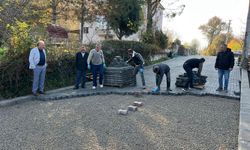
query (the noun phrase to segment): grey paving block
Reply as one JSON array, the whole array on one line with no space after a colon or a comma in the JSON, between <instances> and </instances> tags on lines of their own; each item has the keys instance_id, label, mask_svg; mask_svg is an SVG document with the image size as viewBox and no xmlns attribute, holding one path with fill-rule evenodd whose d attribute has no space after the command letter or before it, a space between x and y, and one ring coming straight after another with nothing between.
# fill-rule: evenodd
<instances>
[{"instance_id":1,"label":"grey paving block","mask_svg":"<svg viewBox=\"0 0 250 150\"><path fill-rule=\"evenodd\" d=\"M128 111L133 111L134 112L138 110L137 106L133 106L132 105L128 106Z\"/></svg>"},{"instance_id":2,"label":"grey paving block","mask_svg":"<svg viewBox=\"0 0 250 150\"><path fill-rule=\"evenodd\" d=\"M118 112L119 115L127 115L128 114L128 110L123 109L119 109Z\"/></svg>"}]
</instances>

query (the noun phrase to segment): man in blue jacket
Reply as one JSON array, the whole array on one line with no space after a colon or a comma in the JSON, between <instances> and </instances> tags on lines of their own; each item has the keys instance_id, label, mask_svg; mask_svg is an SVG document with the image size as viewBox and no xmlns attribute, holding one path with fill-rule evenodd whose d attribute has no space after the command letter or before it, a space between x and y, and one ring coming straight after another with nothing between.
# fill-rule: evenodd
<instances>
[{"instance_id":1,"label":"man in blue jacket","mask_svg":"<svg viewBox=\"0 0 250 150\"><path fill-rule=\"evenodd\" d=\"M230 71L232 71L232 70L234 66L234 55L230 48L229 47L228 49L226 44L222 44L221 46L221 50L217 55L217 56L215 64L215 69L218 70L218 76L219 86L216 91L223 91L223 76L224 78L224 91L227 92L228 92L228 87Z\"/></svg>"},{"instance_id":2,"label":"man in blue jacket","mask_svg":"<svg viewBox=\"0 0 250 150\"><path fill-rule=\"evenodd\" d=\"M77 72L76 77L76 81L74 89L78 89L79 87L80 81L81 83L81 87L84 88L85 88L86 76L86 72L88 68L87 67L87 63L88 53L86 52L86 48L87 47L83 46L79 49L81 50L76 54L76 66ZM81 81L82 78L82 83Z\"/></svg>"}]
</instances>

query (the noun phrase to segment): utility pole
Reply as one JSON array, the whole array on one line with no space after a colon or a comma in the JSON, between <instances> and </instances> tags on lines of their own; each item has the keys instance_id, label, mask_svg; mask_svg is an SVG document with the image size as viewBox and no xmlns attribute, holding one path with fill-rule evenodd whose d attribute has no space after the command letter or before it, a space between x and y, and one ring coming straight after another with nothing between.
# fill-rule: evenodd
<instances>
[{"instance_id":1,"label":"utility pole","mask_svg":"<svg viewBox=\"0 0 250 150\"><path fill-rule=\"evenodd\" d=\"M229 20L229 23L227 32L225 44L229 43L228 42L228 38L230 29L231 23L232 20Z\"/></svg>"},{"instance_id":2,"label":"utility pole","mask_svg":"<svg viewBox=\"0 0 250 150\"><path fill-rule=\"evenodd\" d=\"M248 59L250 48L250 35L249 37L250 29L250 0L249 1L248 14L247 18L247 22L245 35L244 44L243 51L242 55L243 59L241 64L242 68L247 69L248 65Z\"/></svg>"}]
</instances>

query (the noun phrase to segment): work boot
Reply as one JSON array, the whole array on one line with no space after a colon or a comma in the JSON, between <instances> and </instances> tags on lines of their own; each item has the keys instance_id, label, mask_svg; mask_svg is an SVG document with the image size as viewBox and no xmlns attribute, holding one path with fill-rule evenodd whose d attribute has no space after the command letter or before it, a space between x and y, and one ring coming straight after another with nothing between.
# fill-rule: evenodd
<instances>
[{"instance_id":1,"label":"work boot","mask_svg":"<svg viewBox=\"0 0 250 150\"><path fill-rule=\"evenodd\" d=\"M41 94L45 94L45 92L44 91L40 91L37 93Z\"/></svg>"},{"instance_id":2,"label":"work boot","mask_svg":"<svg viewBox=\"0 0 250 150\"><path fill-rule=\"evenodd\" d=\"M168 93L169 91L173 91L169 88L167 88Z\"/></svg>"},{"instance_id":3,"label":"work boot","mask_svg":"<svg viewBox=\"0 0 250 150\"><path fill-rule=\"evenodd\" d=\"M223 89L219 87L219 88L216 89L216 91L221 92Z\"/></svg>"},{"instance_id":4,"label":"work boot","mask_svg":"<svg viewBox=\"0 0 250 150\"><path fill-rule=\"evenodd\" d=\"M33 93L33 96L39 96L39 94L37 93Z\"/></svg>"}]
</instances>

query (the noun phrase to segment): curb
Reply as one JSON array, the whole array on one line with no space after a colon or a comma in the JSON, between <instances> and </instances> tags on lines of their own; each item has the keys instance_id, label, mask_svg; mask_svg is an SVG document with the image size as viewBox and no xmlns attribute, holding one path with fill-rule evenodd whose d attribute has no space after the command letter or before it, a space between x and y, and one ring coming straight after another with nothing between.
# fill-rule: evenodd
<instances>
[{"instance_id":1,"label":"curb","mask_svg":"<svg viewBox=\"0 0 250 150\"><path fill-rule=\"evenodd\" d=\"M198 93L184 92L177 93L169 92L163 92L157 93L147 92L141 91L143 92L123 92L111 91L107 91L103 92L99 91L100 92L84 93L78 93L69 95L65 95L48 97L42 97L38 98L38 100L45 101L61 100L71 98L86 97L90 96L103 95L113 95L111 94L118 95L130 95L134 96L143 95L153 95L170 96L183 96L187 95L203 97L204 96L208 96L224 98L229 99L236 100L240 100L240 97L235 97L224 95L214 94L206 93L196 94Z\"/></svg>"},{"instance_id":2,"label":"curb","mask_svg":"<svg viewBox=\"0 0 250 150\"><path fill-rule=\"evenodd\" d=\"M25 96L12 99L8 100L4 100L0 101L0 107L4 107L18 104L33 100L33 97L30 95L26 96Z\"/></svg>"}]
</instances>

